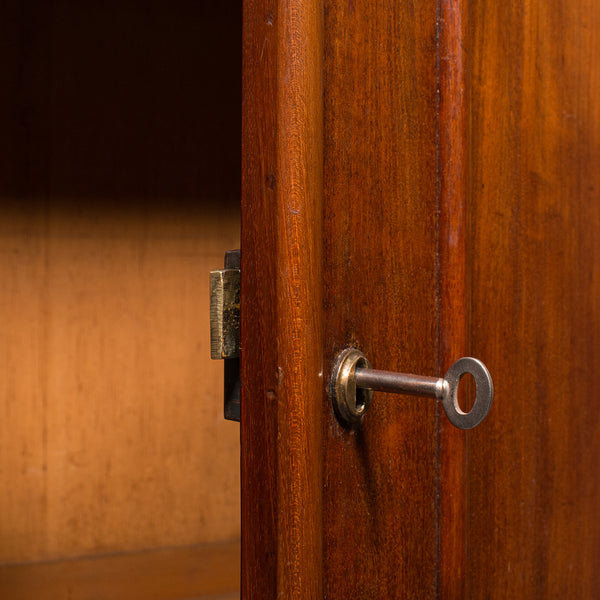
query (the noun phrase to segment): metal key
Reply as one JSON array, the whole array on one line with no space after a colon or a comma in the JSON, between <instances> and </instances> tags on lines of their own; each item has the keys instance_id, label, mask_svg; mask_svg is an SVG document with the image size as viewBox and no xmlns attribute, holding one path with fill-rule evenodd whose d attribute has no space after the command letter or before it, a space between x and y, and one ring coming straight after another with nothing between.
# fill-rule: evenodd
<instances>
[{"instance_id":1,"label":"metal key","mask_svg":"<svg viewBox=\"0 0 600 600\"><path fill-rule=\"evenodd\" d=\"M493 383L488 370L480 360L469 357L460 358L450 367L443 378L430 377L372 369L368 360L362 352L354 348L349 348L339 354L332 373L331 390L335 410L340 419L349 424L359 422L370 405L374 391L397 393L435 398L441 400L446 414L451 423L461 429L470 429L482 422L490 410L493 399ZM476 384L476 399L470 412L464 412L460 407L458 401L458 388L461 378L468 373L472 375Z\"/></svg>"}]
</instances>

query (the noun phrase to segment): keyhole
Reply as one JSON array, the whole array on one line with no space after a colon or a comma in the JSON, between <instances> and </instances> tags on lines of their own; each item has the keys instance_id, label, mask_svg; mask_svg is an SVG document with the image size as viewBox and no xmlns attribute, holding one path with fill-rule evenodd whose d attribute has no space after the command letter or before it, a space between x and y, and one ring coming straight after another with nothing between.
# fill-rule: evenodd
<instances>
[{"instance_id":1,"label":"keyhole","mask_svg":"<svg viewBox=\"0 0 600 600\"><path fill-rule=\"evenodd\" d=\"M371 390L358 388L356 390L356 413L362 413L365 409L367 405L369 401L368 393L372 393Z\"/></svg>"},{"instance_id":2,"label":"keyhole","mask_svg":"<svg viewBox=\"0 0 600 600\"><path fill-rule=\"evenodd\" d=\"M371 389L366 389L356 388L355 403L356 401L356 413L361 414L365 411L369 404L373 393ZM364 358L360 358L356 364L356 368L369 368L369 364Z\"/></svg>"}]
</instances>

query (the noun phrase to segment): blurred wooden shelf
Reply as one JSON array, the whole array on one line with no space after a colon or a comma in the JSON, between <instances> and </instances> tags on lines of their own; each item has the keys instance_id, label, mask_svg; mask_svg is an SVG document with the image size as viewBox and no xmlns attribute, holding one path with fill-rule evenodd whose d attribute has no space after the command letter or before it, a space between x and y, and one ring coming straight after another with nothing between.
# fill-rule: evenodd
<instances>
[{"instance_id":1,"label":"blurred wooden shelf","mask_svg":"<svg viewBox=\"0 0 600 600\"><path fill-rule=\"evenodd\" d=\"M0 566L0 597L12 600L97 600L102 598L117 600L231 600L239 598L240 566L240 543L236 541L215 544L106 556L40 563Z\"/></svg>"}]
</instances>

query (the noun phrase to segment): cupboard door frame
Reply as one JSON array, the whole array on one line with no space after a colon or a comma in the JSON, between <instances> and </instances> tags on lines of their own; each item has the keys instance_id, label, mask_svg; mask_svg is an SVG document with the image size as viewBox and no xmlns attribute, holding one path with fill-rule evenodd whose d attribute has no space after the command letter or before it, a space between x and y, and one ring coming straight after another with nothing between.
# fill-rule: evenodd
<instances>
[{"instance_id":1,"label":"cupboard door frame","mask_svg":"<svg viewBox=\"0 0 600 600\"><path fill-rule=\"evenodd\" d=\"M332 303L353 295L377 275L376 256L365 255L361 267L345 267L336 238L351 238L360 226L375 237L382 224L378 206L405 230L421 220L414 238L430 261L420 285L432 298L419 322L429 331L427 348L422 350L419 331L400 342L411 351L411 368L442 372L465 350L464 179L462 160L465 144L460 10L448 0L440 3L440 14L445 17L440 39L449 56L437 72L437 45L428 41L438 36L436 6L427 7L416 15L417 31L409 31L409 13L389 2L378 11L365 2L347 7L338 1L298 0L275 2L251 0L244 3L242 238L242 531L243 557L242 592L244 598L314 598L342 593L344 574L335 544L335 528L343 527L342 517L330 508L348 496L348 486L367 483L359 465L366 455L363 438L340 428L329 405L327 380L335 352L351 343L361 343L375 354L375 342L356 323L361 317L337 316ZM425 558L413 559L409 554L422 545L415 539L402 558L404 583L384 583L395 566L391 555L372 587L365 573L359 585L396 594L419 588L423 563L431 568L430 590L446 589L449 597L460 592L463 580L454 576L464 571L464 433L439 424L441 412L430 405L421 430L421 406L414 404L406 422L432 445L427 467L434 491L429 499L414 500L397 518L391 516L397 508L392 492L386 523L418 522L426 515L432 529ZM417 170L416 181L401 185L405 196L395 192L399 182L386 172L399 167L391 149L381 147L383 167L366 143L347 153L342 111L353 92L344 77L357 84L353 109L364 117L367 110L378 110L387 141L397 136L404 174ZM378 107L377 77L361 90L363 71L371 62L385 71L387 91L393 96L391 109ZM350 37L368 40L373 28L380 27L389 51L399 50L395 65L386 67L387 55L372 43L366 60ZM415 272L394 274L378 290L396 300L402 292L410 296ZM393 483L386 481L356 505L361 521L371 508L370 501L385 505ZM352 170L363 162L365 198L352 197ZM374 545L359 534L348 546L348 554L372 553ZM398 233L392 229L374 251L391 253ZM402 131L403 118L418 132L417 118L425 115L426 129L411 136ZM398 30L386 23L401 20L408 40L402 47ZM401 447L401 435L382 431L386 443ZM337 459L344 461L346 483L336 483ZM413 94L414 83L423 75L428 79L421 96ZM451 453L453 462L437 466L439 452ZM356 218L364 207L366 214L359 225L338 226ZM418 300L396 302L418 314ZM435 535L440 514L449 525ZM401 334L394 333L389 342L391 353ZM353 276L358 280L354 289L342 283ZM417 208L424 191L428 203L426 209ZM439 107L435 89L439 76L441 89ZM378 440L377 426L372 424L373 440ZM374 128L361 124L367 137ZM422 147L429 163L417 154ZM401 76L394 68L410 71ZM345 454L344 443L354 448ZM373 103L362 111L360 103Z\"/></svg>"}]
</instances>

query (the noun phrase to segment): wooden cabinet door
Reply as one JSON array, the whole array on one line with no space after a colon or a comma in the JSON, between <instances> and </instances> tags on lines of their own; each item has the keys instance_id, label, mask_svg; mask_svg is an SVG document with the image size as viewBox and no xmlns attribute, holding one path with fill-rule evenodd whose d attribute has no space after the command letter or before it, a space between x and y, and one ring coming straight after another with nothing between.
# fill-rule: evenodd
<instances>
[{"instance_id":1,"label":"wooden cabinet door","mask_svg":"<svg viewBox=\"0 0 600 600\"><path fill-rule=\"evenodd\" d=\"M242 267L242 593L244 599L523 598L590 598L600 594L599 454L600 288L600 89L600 6L588 0L549 0L545 2L349 0L244 1ZM342 427L332 409L328 383L336 353L351 346L362 349L375 368L441 376L453 361L467 354L484 360L492 374L497 396L487 420L470 432L454 429L434 400L378 393L359 427Z\"/></svg>"}]
</instances>

